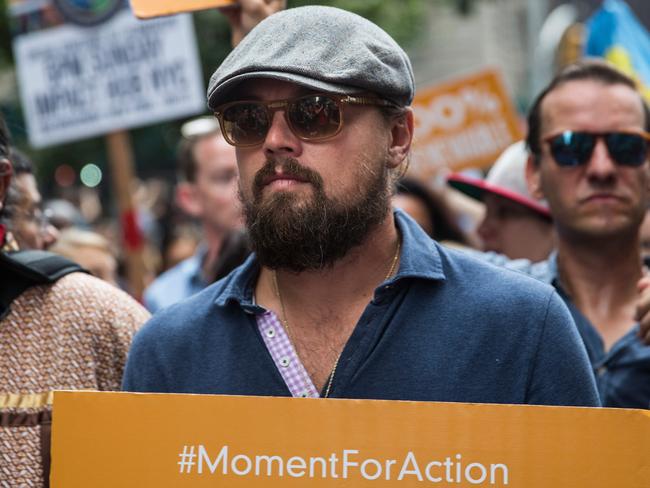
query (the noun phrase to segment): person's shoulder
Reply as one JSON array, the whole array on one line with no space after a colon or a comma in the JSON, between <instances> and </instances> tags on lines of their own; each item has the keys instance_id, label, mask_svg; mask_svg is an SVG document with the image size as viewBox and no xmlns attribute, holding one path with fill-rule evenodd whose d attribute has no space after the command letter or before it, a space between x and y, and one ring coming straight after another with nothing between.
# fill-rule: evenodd
<instances>
[{"instance_id":1,"label":"person's shoulder","mask_svg":"<svg viewBox=\"0 0 650 488\"><path fill-rule=\"evenodd\" d=\"M163 291L172 286L178 286L178 279L188 279L195 274L199 266L197 262L196 256L191 256L165 271L155 278L147 288L145 292L152 292L154 293Z\"/></svg>"},{"instance_id":2,"label":"person's shoulder","mask_svg":"<svg viewBox=\"0 0 650 488\"><path fill-rule=\"evenodd\" d=\"M156 311L151 319L146 325L146 329L158 329L163 328L169 331L200 327L212 315L218 313L218 307L216 302L224 291L224 282L222 280L208 286L195 294L162 308Z\"/></svg>"},{"instance_id":3,"label":"person's shoulder","mask_svg":"<svg viewBox=\"0 0 650 488\"><path fill-rule=\"evenodd\" d=\"M468 253L463 250L453 249L437 244L445 274L449 280L465 281L478 289L487 296L504 293L511 297L526 296L539 296L548 298L554 291L553 287L533 277L528 273L514 267L506 267L501 264L494 264L481 258L473 253ZM537 263L531 265L535 267Z\"/></svg>"},{"instance_id":4,"label":"person's shoulder","mask_svg":"<svg viewBox=\"0 0 650 488\"><path fill-rule=\"evenodd\" d=\"M8 321L35 321L55 328L63 333L68 333L74 329L78 333L115 333L129 338L150 316L149 312L127 293L104 281L85 273L74 272L69 274L50 284L43 284L30 287L13 301Z\"/></svg>"},{"instance_id":5,"label":"person's shoulder","mask_svg":"<svg viewBox=\"0 0 650 488\"><path fill-rule=\"evenodd\" d=\"M132 297L122 290L107 282L89 274L80 272L75 272L65 276L50 285L44 285L50 287L52 293L74 293L82 296L85 298L93 299L102 296L114 297L128 302L135 301Z\"/></svg>"},{"instance_id":6,"label":"person's shoulder","mask_svg":"<svg viewBox=\"0 0 650 488\"><path fill-rule=\"evenodd\" d=\"M136 340L145 342L149 341L162 342L171 337L180 340L183 336L188 337L198 334L207 327L214 327L216 323L225 326L237 321L232 318L231 313L236 310L241 310L241 303L250 299L251 289L251 281L259 268L252 255L241 265L226 276L195 294L171 305L157 310L153 316L138 333Z\"/></svg>"},{"instance_id":7,"label":"person's shoulder","mask_svg":"<svg viewBox=\"0 0 650 488\"><path fill-rule=\"evenodd\" d=\"M70 273L50 285L43 285L48 300L63 301L69 308L90 313L103 315L108 314L128 314L144 322L150 315L145 308L126 292L107 282L86 273Z\"/></svg>"},{"instance_id":8,"label":"person's shoulder","mask_svg":"<svg viewBox=\"0 0 650 488\"><path fill-rule=\"evenodd\" d=\"M167 270L154 279L144 291L144 301L145 305L152 313L181 300L191 295L199 289L203 287L203 283L199 286L192 286L193 279L199 274L200 268L200 262L196 255L195 255L180 262L173 267Z\"/></svg>"},{"instance_id":9,"label":"person's shoulder","mask_svg":"<svg viewBox=\"0 0 650 488\"><path fill-rule=\"evenodd\" d=\"M143 389L135 378L142 375L144 371L149 371L160 358L183 358L202 347L204 339L214 334L226 336L234 330L232 326L240 321L227 315L217 302L223 284L216 282L195 295L157 311L136 333L130 348L124 384L126 389L132 391L157 391L156 387L147 387Z\"/></svg>"},{"instance_id":10,"label":"person's shoulder","mask_svg":"<svg viewBox=\"0 0 650 488\"><path fill-rule=\"evenodd\" d=\"M521 273L531 277L539 281L550 284L555 277L555 253L552 253L547 259L535 262L524 258L512 259L502 254L491 251L480 251L475 249L460 247L459 249L463 254L471 256L481 261L498 267L507 269Z\"/></svg>"}]
</instances>

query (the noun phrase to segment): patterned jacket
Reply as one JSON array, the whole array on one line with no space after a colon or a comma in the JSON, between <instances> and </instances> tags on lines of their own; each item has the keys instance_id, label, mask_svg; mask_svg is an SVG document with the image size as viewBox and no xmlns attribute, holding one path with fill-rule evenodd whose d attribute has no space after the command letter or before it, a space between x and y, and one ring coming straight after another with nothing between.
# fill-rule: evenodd
<instances>
[{"instance_id":1,"label":"patterned jacket","mask_svg":"<svg viewBox=\"0 0 650 488\"><path fill-rule=\"evenodd\" d=\"M59 389L80 389L119 390L128 349L134 332L149 316L148 312L124 292L94 277L81 273L73 273L62 278L52 285L41 285L30 288L13 301L9 314L0 321L0 487L35 487L46 486L49 467L49 443L52 391Z\"/></svg>"}]
</instances>

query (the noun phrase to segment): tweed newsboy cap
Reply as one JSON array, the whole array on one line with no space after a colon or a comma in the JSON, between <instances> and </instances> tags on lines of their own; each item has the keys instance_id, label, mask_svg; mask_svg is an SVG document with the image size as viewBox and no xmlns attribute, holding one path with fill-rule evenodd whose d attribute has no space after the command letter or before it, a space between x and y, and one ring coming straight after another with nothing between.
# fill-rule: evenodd
<instances>
[{"instance_id":1,"label":"tweed newsboy cap","mask_svg":"<svg viewBox=\"0 0 650 488\"><path fill-rule=\"evenodd\" d=\"M406 106L411 103L414 93L414 81L412 69L408 56L398 44L380 27L358 15L337 8L321 6L304 6L279 12L267 18L255 27L228 56L211 77L208 89L208 106L213 110L221 104L229 101L233 89L242 81L253 78L268 78L291 82L313 89L342 94L371 92L400 106Z\"/></svg>"}]
</instances>

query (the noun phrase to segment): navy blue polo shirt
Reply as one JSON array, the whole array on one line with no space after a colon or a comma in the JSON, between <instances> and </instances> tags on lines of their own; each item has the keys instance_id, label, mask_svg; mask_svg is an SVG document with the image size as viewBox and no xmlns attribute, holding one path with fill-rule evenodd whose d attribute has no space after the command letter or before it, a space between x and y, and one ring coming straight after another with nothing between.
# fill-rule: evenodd
<instances>
[{"instance_id":1,"label":"navy blue polo shirt","mask_svg":"<svg viewBox=\"0 0 650 488\"><path fill-rule=\"evenodd\" d=\"M545 283L552 285L565 302L576 324L587 351L600 395L602 405L608 407L639 408L650 409L650 347L642 342L638 335L640 326L636 323L626 334L614 343L610 349L606 351L604 342L599 332L587 318L573 303L570 296L564 291L560 283L557 262L557 252L553 252L547 260L534 263L524 259L510 260L505 256L491 252L485 253L467 251L472 255L493 264L524 273Z\"/></svg>"},{"instance_id":2,"label":"navy blue polo shirt","mask_svg":"<svg viewBox=\"0 0 650 488\"><path fill-rule=\"evenodd\" d=\"M516 272L495 267L458 252L444 248L429 238L412 219L400 211L395 211L395 221L402 237L400 264L396 274L377 288L344 348L329 397L373 399L559 405L599 406L598 397L587 354L568 310L553 288ZM157 313L136 335L128 358L123 385L126 391L286 396L290 394L258 331L255 315L265 311L253 302L253 290L260 268L254 254L229 275L196 295Z\"/></svg>"}]
</instances>

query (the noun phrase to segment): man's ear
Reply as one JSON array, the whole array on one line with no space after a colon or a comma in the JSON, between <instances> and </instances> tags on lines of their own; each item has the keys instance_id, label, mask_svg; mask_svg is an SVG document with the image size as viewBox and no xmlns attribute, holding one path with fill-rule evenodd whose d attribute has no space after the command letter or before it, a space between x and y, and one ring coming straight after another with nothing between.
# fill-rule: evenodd
<instances>
[{"instance_id":1,"label":"man's ear","mask_svg":"<svg viewBox=\"0 0 650 488\"><path fill-rule=\"evenodd\" d=\"M540 166L542 161L535 161L535 156L531 154L528 157L526 168L526 180L529 193L536 199L540 200L544 198L544 194L541 187Z\"/></svg>"},{"instance_id":2,"label":"man's ear","mask_svg":"<svg viewBox=\"0 0 650 488\"><path fill-rule=\"evenodd\" d=\"M202 207L196 195L196 188L194 184L187 182L181 182L176 187L176 196L175 194L176 201L181 210L191 216L197 218L201 216L202 212Z\"/></svg>"},{"instance_id":3,"label":"man's ear","mask_svg":"<svg viewBox=\"0 0 650 488\"><path fill-rule=\"evenodd\" d=\"M391 120L391 139L388 151L388 159L387 164L389 168L397 168L406 158L410 151L414 130L414 122L413 113L411 108L407 108L404 114Z\"/></svg>"}]
</instances>

